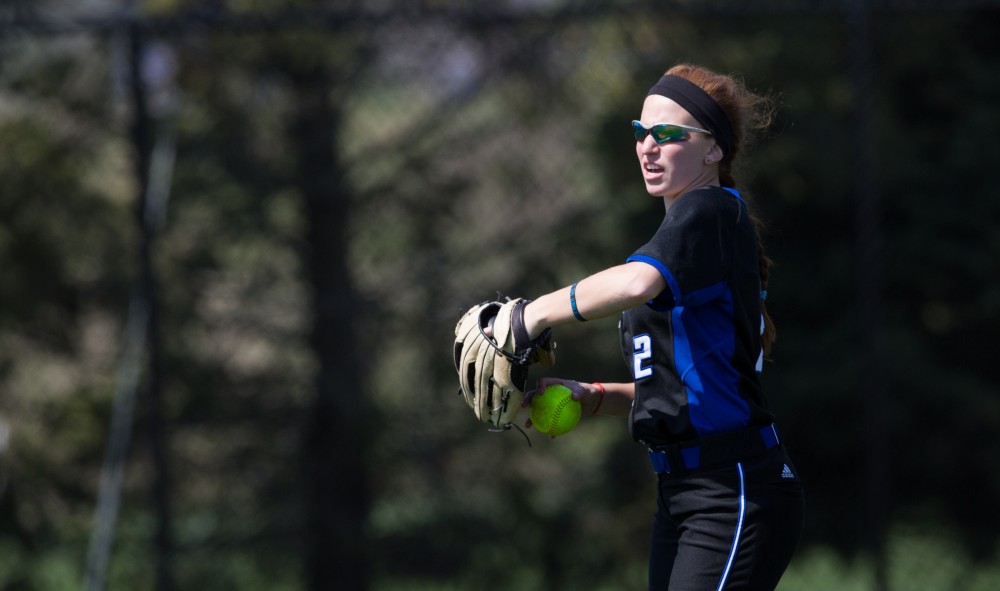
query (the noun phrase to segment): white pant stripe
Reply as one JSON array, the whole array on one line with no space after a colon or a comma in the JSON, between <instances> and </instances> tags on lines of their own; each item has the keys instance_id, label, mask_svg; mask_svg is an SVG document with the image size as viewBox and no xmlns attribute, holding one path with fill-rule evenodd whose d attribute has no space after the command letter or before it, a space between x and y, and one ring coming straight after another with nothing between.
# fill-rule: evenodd
<instances>
[{"instance_id":1,"label":"white pant stripe","mask_svg":"<svg viewBox=\"0 0 1000 591\"><path fill-rule=\"evenodd\" d=\"M734 561L741 537L746 507L745 487L743 467L741 463L737 463L737 467L739 478L740 489L739 502L739 512L737 525L730 553L723 573L718 585L715 591L722 591L724 588L731 570Z\"/></svg>"}]
</instances>

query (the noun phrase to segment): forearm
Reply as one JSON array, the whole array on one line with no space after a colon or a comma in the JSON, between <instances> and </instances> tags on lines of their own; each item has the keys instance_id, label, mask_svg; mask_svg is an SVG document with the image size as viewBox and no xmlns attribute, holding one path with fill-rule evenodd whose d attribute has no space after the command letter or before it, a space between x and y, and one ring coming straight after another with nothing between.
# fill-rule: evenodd
<instances>
[{"instance_id":1,"label":"forearm","mask_svg":"<svg viewBox=\"0 0 1000 591\"><path fill-rule=\"evenodd\" d=\"M597 414L622 417L627 417L630 412L634 398L634 383L612 383L610 384L601 384L604 389L604 397L597 410ZM601 388L595 384L594 387Z\"/></svg>"},{"instance_id":2,"label":"forearm","mask_svg":"<svg viewBox=\"0 0 1000 591\"><path fill-rule=\"evenodd\" d=\"M627 263L597 273L577 282L574 294L578 314L586 320L590 320L607 317L642 304L659 294L666 286L666 282L656 269L644 263ZM570 299L571 285L542 296L531 302L525 309L525 323L533 339L546 328L580 321L574 314Z\"/></svg>"}]
</instances>

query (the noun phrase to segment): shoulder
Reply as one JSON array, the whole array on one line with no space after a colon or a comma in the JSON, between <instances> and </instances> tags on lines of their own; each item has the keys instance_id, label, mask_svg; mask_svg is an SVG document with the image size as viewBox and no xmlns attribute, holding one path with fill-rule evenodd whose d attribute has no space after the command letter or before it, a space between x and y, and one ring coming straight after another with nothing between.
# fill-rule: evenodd
<instances>
[{"instance_id":1,"label":"shoulder","mask_svg":"<svg viewBox=\"0 0 1000 591\"><path fill-rule=\"evenodd\" d=\"M676 220L711 219L737 212L742 207L741 198L736 194L722 187L708 186L690 191L679 197L671 205L667 212L666 217Z\"/></svg>"}]
</instances>

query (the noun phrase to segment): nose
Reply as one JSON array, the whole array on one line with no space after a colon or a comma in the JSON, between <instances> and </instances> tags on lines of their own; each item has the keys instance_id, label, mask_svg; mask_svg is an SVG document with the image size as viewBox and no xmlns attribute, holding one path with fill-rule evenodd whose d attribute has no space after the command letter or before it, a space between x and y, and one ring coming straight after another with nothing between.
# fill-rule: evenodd
<instances>
[{"instance_id":1,"label":"nose","mask_svg":"<svg viewBox=\"0 0 1000 591\"><path fill-rule=\"evenodd\" d=\"M657 148L658 148L659 144L657 144L650 133L647 133L646 135L640 143L640 148L642 152L647 153L652 151Z\"/></svg>"}]
</instances>

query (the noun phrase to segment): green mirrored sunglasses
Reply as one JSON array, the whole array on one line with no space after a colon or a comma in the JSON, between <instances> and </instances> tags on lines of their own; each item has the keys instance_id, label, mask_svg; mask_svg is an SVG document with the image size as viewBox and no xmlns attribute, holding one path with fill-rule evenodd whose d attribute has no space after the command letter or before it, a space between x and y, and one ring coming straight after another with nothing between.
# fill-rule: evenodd
<instances>
[{"instance_id":1,"label":"green mirrored sunglasses","mask_svg":"<svg viewBox=\"0 0 1000 591\"><path fill-rule=\"evenodd\" d=\"M632 120L632 126L635 138L637 142L643 142L647 134L651 134L654 140L658 144L662 144L670 142L680 142L688 140L691 132L712 135L709 131L693 127L675 124L659 123L646 128L640 121Z\"/></svg>"}]
</instances>

